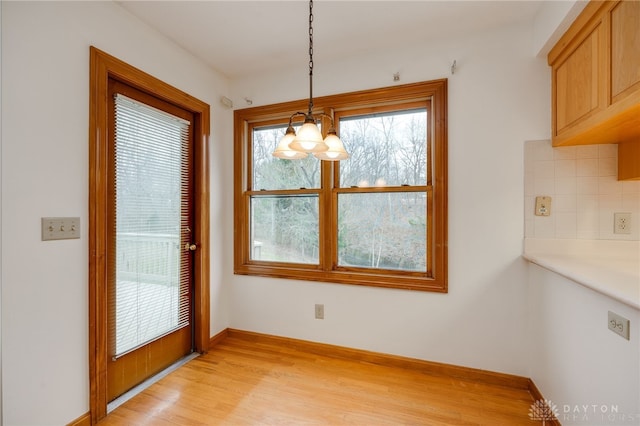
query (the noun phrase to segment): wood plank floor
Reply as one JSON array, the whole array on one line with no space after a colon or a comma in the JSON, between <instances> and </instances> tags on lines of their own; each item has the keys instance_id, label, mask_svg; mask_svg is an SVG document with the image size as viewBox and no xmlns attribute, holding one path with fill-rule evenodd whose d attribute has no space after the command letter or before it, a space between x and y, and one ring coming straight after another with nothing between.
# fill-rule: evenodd
<instances>
[{"instance_id":1,"label":"wood plank floor","mask_svg":"<svg viewBox=\"0 0 640 426\"><path fill-rule=\"evenodd\" d=\"M488 384L466 379L422 372L395 366L386 366L334 357L322 351L313 351L306 348L231 334L207 354L199 357L167 376L116 409L100 422L98 426L121 425L336 425L533 425L539 423L528 419L529 409L534 400L528 390Z\"/></svg>"}]
</instances>

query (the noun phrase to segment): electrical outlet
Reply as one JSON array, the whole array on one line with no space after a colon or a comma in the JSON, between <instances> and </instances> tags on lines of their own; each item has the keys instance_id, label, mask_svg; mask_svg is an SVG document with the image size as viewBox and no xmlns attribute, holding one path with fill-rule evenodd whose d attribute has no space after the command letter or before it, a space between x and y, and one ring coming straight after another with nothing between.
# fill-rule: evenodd
<instances>
[{"instance_id":1,"label":"electrical outlet","mask_svg":"<svg viewBox=\"0 0 640 426\"><path fill-rule=\"evenodd\" d=\"M551 197L547 196L537 196L535 200L535 216L549 216L551 213Z\"/></svg>"},{"instance_id":2,"label":"electrical outlet","mask_svg":"<svg viewBox=\"0 0 640 426\"><path fill-rule=\"evenodd\" d=\"M608 328L612 331L624 338L630 341L630 321L623 317L608 310Z\"/></svg>"},{"instance_id":3,"label":"electrical outlet","mask_svg":"<svg viewBox=\"0 0 640 426\"><path fill-rule=\"evenodd\" d=\"M614 213L614 234L631 234L631 213L623 212Z\"/></svg>"},{"instance_id":4,"label":"electrical outlet","mask_svg":"<svg viewBox=\"0 0 640 426\"><path fill-rule=\"evenodd\" d=\"M324 319L324 305L322 304L315 304L315 319Z\"/></svg>"}]
</instances>

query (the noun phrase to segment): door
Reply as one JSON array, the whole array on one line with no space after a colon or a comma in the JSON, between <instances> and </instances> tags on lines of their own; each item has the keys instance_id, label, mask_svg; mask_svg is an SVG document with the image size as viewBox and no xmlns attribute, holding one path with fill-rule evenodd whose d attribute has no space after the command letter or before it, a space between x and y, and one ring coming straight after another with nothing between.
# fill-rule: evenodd
<instances>
[{"instance_id":1,"label":"door","mask_svg":"<svg viewBox=\"0 0 640 426\"><path fill-rule=\"evenodd\" d=\"M191 352L193 348L193 301L192 258L196 245L192 243L194 223L193 180L193 118L190 112L112 79L109 83L109 152L107 242L107 326L108 332L107 399L112 400Z\"/></svg>"}]
</instances>

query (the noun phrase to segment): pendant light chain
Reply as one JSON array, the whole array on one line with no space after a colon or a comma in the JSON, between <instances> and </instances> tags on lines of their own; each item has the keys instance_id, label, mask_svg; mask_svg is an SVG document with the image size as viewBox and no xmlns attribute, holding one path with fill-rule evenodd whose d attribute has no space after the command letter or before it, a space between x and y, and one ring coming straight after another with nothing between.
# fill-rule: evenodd
<instances>
[{"instance_id":1,"label":"pendant light chain","mask_svg":"<svg viewBox=\"0 0 640 426\"><path fill-rule=\"evenodd\" d=\"M309 100L309 107L308 112L310 116L312 114L313 104L313 85L312 81L313 75L313 28L312 24L313 22L313 0L310 0L309 5L309 94L310 92Z\"/></svg>"},{"instance_id":2,"label":"pendant light chain","mask_svg":"<svg viewBox=\"0 0 640 426\"><path fill-rule=\"evenodd\" d=\"M313 69L314 65L313 58L313 0L309 0L309 26L308 30L309 44L309 95L308 112L295 112L289 118L289 122L285 134L278 144L272 155L278 158L289 159L301 159L307 157L308 153L312 153L317 159L329 161L338 161L347 159L349 156L335 130L333 116L320 111L315 117L313 113ZM319 117L325 117L331 121L326 133L328 135L324 138L318 126ZM293 127L293 117L304 115L304 122L297 133Z\"/></svg>"}]
</instances>

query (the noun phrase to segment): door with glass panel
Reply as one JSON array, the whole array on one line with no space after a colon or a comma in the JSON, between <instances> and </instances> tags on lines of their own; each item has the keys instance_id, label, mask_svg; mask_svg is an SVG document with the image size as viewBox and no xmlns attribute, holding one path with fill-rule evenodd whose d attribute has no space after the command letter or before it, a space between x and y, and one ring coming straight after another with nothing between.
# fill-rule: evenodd
<instances>
[{"instance_id":1,"label":"door with glass panel","mask_svg":"<svg viewBox=\"0 0 640 426\"><path fill-rule=\"evenodd\" d=\"M116 81L110 81L109 201L108 266L108 358L107 367L108 401L112 400L191 352L193 347L192 254L197 248L192 242L193 226L192 115L187 111Z\"/></svg>"}]
</instances>

